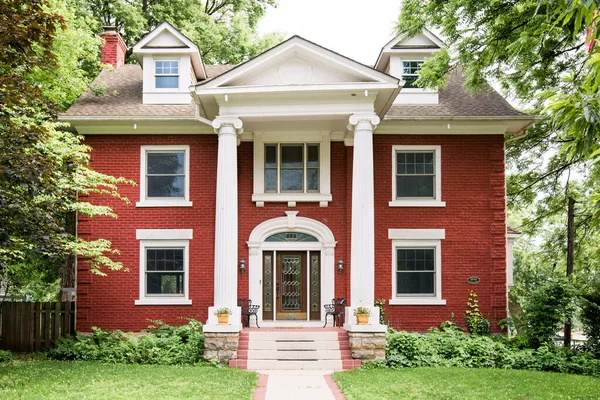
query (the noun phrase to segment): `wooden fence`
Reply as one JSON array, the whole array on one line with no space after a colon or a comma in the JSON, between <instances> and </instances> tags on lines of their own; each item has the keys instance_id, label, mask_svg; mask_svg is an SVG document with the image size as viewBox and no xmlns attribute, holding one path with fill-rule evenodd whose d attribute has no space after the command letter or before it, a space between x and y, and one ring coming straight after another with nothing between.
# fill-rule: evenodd
<instances>
[{"instance_id":1,"label":"wooden fence","mask_svg":"<svg viewBox=\"0 0 600 400\"><path fill-rule=\"evenodd\" d=\"M55 345L58 338L75 334L75 302L52 302L42 303L20 302L5 302L0 303L0 349L25 352L38 351Z\"/></svg>"}]
</instances>

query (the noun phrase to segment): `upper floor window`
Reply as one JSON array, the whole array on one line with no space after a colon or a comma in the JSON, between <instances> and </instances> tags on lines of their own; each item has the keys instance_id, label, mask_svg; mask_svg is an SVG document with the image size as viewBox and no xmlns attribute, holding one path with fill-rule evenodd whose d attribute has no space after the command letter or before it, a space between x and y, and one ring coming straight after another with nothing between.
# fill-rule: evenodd
<instances>
[{"instance_id":1,"label":"upper floor window","mask_svg":"<svg viewBox=\"0 0 600 400\"><path fill-rule=\"evenodd\" d=\"M320 170L319 153L319 144L265 144L265 161L264 165L265 179L265 192L274 193L294 192L303 193L314 193L319 192L319 174Z\"/></svg>"},{"instance_id":2,"label":"upper floor window","mask_svg":"<svg viewBox=\"0 0 600 400\"><path fill-rule=\"evenodd\" d=\"M441 200L441 150L440 146L393 146L393 165L392 169L393 173L393 196L390 206L446 206Z\"/></svg>"},{"instance_id":3,"label":"upper floor window","mask_svg":"<svg viewBox=\"0 0 600 400\"><path fill-rule=\"evenodd\" d=\"M418 88L413 83L418 79L419 75L419 71L424 61L402 61L402 79L405 83L403 87L406 88Z\"/></svg>"},{"instance_id":4,"label":"upper floor window","mask_svg":"<svg viewBox=\"0 0 600 400\"><path fill-rule=\"evenodd\" d=\"M190 206L189 197L189 146L169 145L163 146L142 146L140 167L140 201L136 206Z\"/></svg>"},{"instance_id":5,"label":"upper floor window","mask_svg":"<svg viewBox=\"0 0 600 400\"><path fill-rule=\"evenodd\" d=\"M155 63L155 88L162 89L179 88L179 61L175 61L171 60L168 61L164 60L156 60Z\"/></svg>"}]
</instances>

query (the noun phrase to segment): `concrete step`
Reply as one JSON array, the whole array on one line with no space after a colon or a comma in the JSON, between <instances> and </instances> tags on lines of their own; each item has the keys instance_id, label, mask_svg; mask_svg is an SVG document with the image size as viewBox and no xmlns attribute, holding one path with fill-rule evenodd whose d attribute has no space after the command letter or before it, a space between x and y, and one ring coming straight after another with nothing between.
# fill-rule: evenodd
<instances>
[{"instance_id":1,"label":"concrete step","mask_svg":"<svg viewBox=\"0 0 600 400\"><path fill-rule=\"evenodd\" d=\"M287 340L287 341L298 340L327 341L338 341L338 332L315 332L307 331L309 332L295 331L283 331L279 332L275 331L257 332L249 332L249 340L252 341Z\"/></svg>"},{"instance_id":2,"label":"concrete step","mask_svg":"<svg viewBox=\"0 0 600 400\"><path fill-rule=\"evenodd\" d=\"M246 365L247 369L255 371L266 370L337 370L335 371L343 370L342 360L309 360L300 359L296 360L289 360L285 361L279 360L247 360Z\"/></svg>"},{"instance_id":3,"label":"concrete step","mask_svg":"<svg viewBox=\"0 0 600 400\"><path fill-rule=\"evenodd\" d=\"M326 360L341 360L341 351L339 350L306 349L302 350L290 350L280 349L278 350L252 350L248 351L248 360L276 360L303 359Z\"/></svg>"},{"instance_id":4,"label":"concrete step","mask_svg":"<svg viewBox=\"0 0 600 400\"><path fill-rule=\"evenodd\" d=\"M253 350L290 350L294 349L299 350L310 348L310 349L337 350L341 349L339 341L304 341L282 340L278 340L276 341L253 341L245 343L246 349ZM240 341L240 349L244 343Z\"/></svg>"}]
</instances>

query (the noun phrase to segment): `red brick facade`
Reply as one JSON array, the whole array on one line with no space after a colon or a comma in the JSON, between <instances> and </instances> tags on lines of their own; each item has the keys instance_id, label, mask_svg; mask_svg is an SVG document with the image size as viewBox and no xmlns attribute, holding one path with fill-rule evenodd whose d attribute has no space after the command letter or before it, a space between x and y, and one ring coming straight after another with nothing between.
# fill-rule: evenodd
<instances>
[{"instance_id":1,"label":"red brick facade","mask_svg":"<svg viewBox=\"0 0 600 400\"><path fill-rule=\"evenodd\" d=\"M458 324L464 324L464 312L470 288L478 292L482 314L492 317L492 327L506 315L506 282L504 163L503 137L499 135L408 136L396 135L374 135L375 182L375 298L389 300L392 296L392 244L388 237L388 229L445 229L446 237L442 242L442 298L448 302L445 306L409 306L387 305L386 314L394 328L423 331L455 315ZM213 305L214 238L217 135L158 135L120 136L88 136L86 143L93 147L92 166L99 171L140 181L140 145L183 144L190 145L190 200L194 203L192 208L136 208L135 202L139 200L139 187L122 186L121 194L129 198L131 204L109 200L119 218L80 219L79 234L86 238L107 238L122 253L114 258L121 261L129 271L108 271L106 277L92 276L84 262L80 261L78 269L78 330L87 331L93 326L109 329L138 330L148 326L148 319L177 324L182 316L206 320L208 307ZM190 242L190 274L189 281L191 306L135 306L139 294L139 242L136 238L136 229L156 229L160 228L193 229L194 238ZM298 216L319 220L330 228L336 239L335 259L344 261L345 269L342 275L335 273L335 296L350 298L350 248L352 160L353 149L340 142L331 142L331 191L333 199L325 209L317 203L297 203ZM392 145L441 145L442 169L442 199L447 207L388 207L392 194ZM265 220L284 216L288 203L265 203L265 208L257 208L251 200L253 189L253 143L244 142L238 148L239 212L239 257L248 260L247 240L254 227ZM238 291L240 298L248 295L248 273L238 276ZM469 276L479 276L481 283L473 286L466 282ZM106 198L94 200L105 203Z\"/></svg>"},{"instance_id":2,"label":"red brick facade","mask_svg":"<svg viewBox=\"0 0 600 400\"><path fill-rule=\"evenodd\" d=\"M127 47L121 36L117 32L107 31L100 34L100 38L104 40L101 52L101 63L112 65L115 69L124 64Z\"/></svg>"}]
</instances>

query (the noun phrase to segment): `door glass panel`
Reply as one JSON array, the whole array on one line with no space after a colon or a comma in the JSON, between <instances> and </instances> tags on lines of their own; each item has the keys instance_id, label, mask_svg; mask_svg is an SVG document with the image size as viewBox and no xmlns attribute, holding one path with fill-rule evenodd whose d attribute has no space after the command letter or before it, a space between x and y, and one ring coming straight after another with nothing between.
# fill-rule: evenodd
<instances>
[{"instance_id":1,"label":"door glass panel","mask_svg":"<svg viewBox=\"0 0 600 400\"><path fill-rule=\"evenodd\" d=\"M293 255L284 255L282 258L282 278L281 287L282 285L281 301L282 311L301 311L301 257Z\"/></svg>"},{"instance_id":2,"label":"door glass panel","mask_svg":"<svg viewBox=\"0 0 600 400\"><path fill-rule=\"evenodd\" d=\"M264 257L264 311L272 311L272 280L273 282L272 275L272 255L267 253Z\"/></svg>"},{"instance_id":3,"label":"door glass panel","mask_svg":"<svg viewBox=\"0 0 600 400\"><path fill-rule=\"evenodd\" d=\"M311 296L310 305L311 303L311 312L318 311L320 310L319 303L319 256L313 253L311 256L310 274Z\"/></svg>"}]
</instances>

